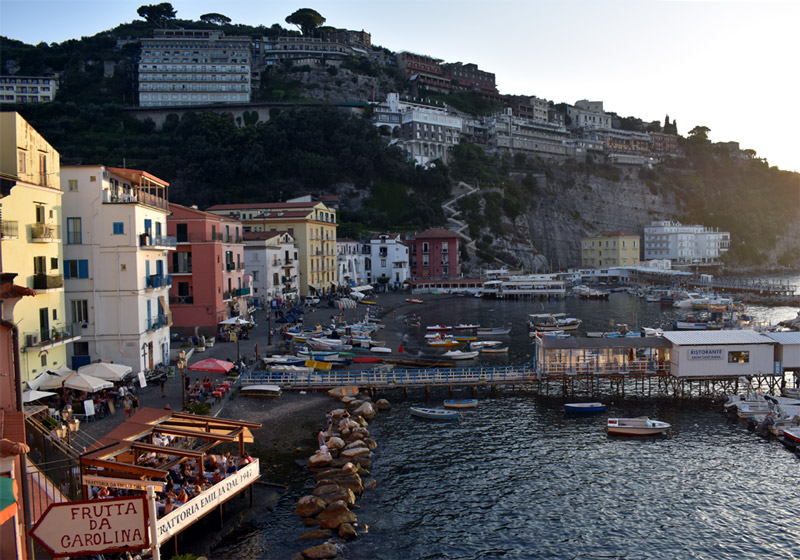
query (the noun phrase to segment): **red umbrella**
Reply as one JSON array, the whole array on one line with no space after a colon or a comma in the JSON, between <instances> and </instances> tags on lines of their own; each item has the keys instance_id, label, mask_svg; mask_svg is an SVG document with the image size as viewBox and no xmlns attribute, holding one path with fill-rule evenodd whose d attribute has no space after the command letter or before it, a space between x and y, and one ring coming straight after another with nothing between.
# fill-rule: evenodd
<instances>
[{"instance_id":1,"label":"red umbrella","mask_svg":"<svg viewBox=\"0 0 800 560\"><path fill-rule=\"evenodd\" d=\"M219 373L227 373L235 366L231 362L210 358L196 363L188 367L188 371Z\"/></svg>"}]
</instances>

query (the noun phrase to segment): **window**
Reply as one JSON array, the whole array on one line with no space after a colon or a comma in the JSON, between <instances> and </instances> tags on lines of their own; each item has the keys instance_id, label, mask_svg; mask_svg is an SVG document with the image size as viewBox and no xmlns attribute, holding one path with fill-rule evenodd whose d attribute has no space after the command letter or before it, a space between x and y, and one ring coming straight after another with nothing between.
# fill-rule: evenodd
<instances>
[{"instance_id":1,"label":"window","mask_svg":"<svg viewBox=\"0 0 800 560\"><path fill-rule=\"evenodd\" d=\"M42 256L35 256L34 259L34 274L46 274L46 258Z\"/></svg>"},{"instance_id":2,"label":"window","mask_svg":"<svg viewBox=\"0 0 800 560\"><path fill-rule=\"evenodd\" d=\"M745 363L749 363L749 351L729 351L728 354L728 363L738 363L742 364Z\"/></svg>"},{"instance_id":3,"label":"window","mask_svg":"<svg viewBox=\"0 0 800 560\"><path fill-rule=\"evenodd\" d=\"M67 244L82 244L81 222L81 218L67 218Z\"/></svg>"},{"instance_id":4,"label":"window","mask_svg":"<svg viewBox=\"0 0 800 560\"><path fill-rule=\"evenodd\" d=\"M68 191L73 192L77 191L78 189L78 181L76 180L72 179L68 180Z\"/></svg>"},{"instance_id":5,"label":"window","mask_svg":"<svg viewBox=\"0 0 800 560\"><path fill-rule=\"evenodd\" d=\"M18 175L22 175L27 173L27 164L26 166L27 159L26 155L27 155L25 151L18 151Z\"/></svg>"},{"instance_id":6,"label":"window","mask_svg":"<svg viewBox=\"0 0 800 560\"><path fill-rule=\"evenodd\" d=\"M71 315L73 323L84 323L88 322L88 300L71 300Z\"/></svg>"},{"instance_id":7,"label":"window","mask_svg":"<svg viewBox=\"0 0 800 560\"><path fill-rule=\"evenodd\" d=\"M113 225L113 234L116 235L120 235L124 234L124 222L114 222Z\"/></svg>"},{"instance_id":8,"label":"window","mask_svg":"<svg viewBox=\"0 0 800 560\"><path fill-rule=\"evenodd\" d=\"M88 273L88 260L84 259L79 260L68 260L64 261L64 279L78 278L83 279L89 278Z\"/></svg>"}]
</instances>

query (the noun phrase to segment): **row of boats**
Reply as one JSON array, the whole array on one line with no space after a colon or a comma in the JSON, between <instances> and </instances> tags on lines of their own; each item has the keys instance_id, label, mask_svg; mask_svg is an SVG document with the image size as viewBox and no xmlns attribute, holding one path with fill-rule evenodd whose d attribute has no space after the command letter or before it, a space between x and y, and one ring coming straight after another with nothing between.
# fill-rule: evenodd
<instances>
[{"instance_id":1,"label":"row of boats","mask_svg":"<svg viewBox=\"0 0 800 560\"><path fill-rule=\"evenodd\" d=\"M789 388L784 390L781 396L769 395L754 391L750 391L743 395L726 395L722 406L726 412L735 413L737 417L746 421L757 431L776 438L789 448L794 449L800 448L800 388Z\"/></svg>"},{"instance_id":2,"label":"row of boats","mask_svg":"<svg viewBox=\"0 0 800 560\"><path fill-rule=\"evenodd\" d=\"M508 345L498 340L478 340L482 337L508 335L512 327L482 327L476 324L460 324L453 326L436 324L426 327L425 341L428 346L436 348L449 348L442 356L448 359L457 360L466 360L476 358L480 353L495 354L508 353ZM462 350L454 349L463 344L468 344L470 350Z\"/></svg>"}]
</instances>

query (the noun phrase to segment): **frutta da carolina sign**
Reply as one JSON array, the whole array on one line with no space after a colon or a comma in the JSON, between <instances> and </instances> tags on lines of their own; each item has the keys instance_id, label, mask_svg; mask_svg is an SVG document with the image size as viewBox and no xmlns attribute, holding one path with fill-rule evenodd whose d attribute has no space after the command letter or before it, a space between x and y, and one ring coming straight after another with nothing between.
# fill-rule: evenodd
<instances>
[{"instance_id":1,"label":"frutta da carolina sign","mask_svg":"<svg viewBox=\"0 0 800 560\"><path fill-rule=\"evenodd\" d=\"M99 499L51 504L31 530L31 536L36 540L55 557L69 557L101 553L139 550L149 547L148 513L145 495L133 497Z\"/></svg>"}]
</instances>

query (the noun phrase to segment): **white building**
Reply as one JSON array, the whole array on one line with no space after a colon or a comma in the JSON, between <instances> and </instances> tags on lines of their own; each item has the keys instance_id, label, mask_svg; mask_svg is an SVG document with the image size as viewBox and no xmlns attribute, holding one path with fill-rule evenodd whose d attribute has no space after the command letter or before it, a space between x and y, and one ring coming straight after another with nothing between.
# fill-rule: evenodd
<instances>
[{"instance_id":1,"label":"white building","mask_svg":"<svg viewBox=\"0 0 800 560\"><path fill-rule=\"evenodd\" d=\"M352 287L361 285L367 283L367 271L369 270L371 261L369 253L365 251L364 245L356 240L346 239L337 239L337 262L339 285Z\"/></svg>"},{"instance_id":2,"label":"white building","mask_svg":"<svg viewBox=\"0 0 800 560\"><path fill-rule=\"evenodd\" d=\"M540 122L524 118L512 116L512 108L506 108L501 115L485 119L487 127L487 145L490 150L509 153L529 153L544 156L568 156L568 148L565 142L568 137L568 131L562 126L546 122Z\"/></svg>"},{"instance_id":3,"label":"white building","mask_svg":"<svg viewBox=\"0 0 800 560\"><path fill-rule=\"evenodd\" d=\"M164 29L155 31L155 37L142 39L141 53L138 66L139 102L140 107L200 105L226 103L246 103L250 101L251 91L251 56L252 38L244 36L228 36L217 30Z\"/></svg>"},{"instance_id":4,"label":"white building","mask_svg":"<svg viewBox=\"0 0 800 560\"><path fill-rule=\"evenodd\" d=\"M272 232L244 232L244 252L245 270L252 276L253 296L264 305L268 305L270 301L274 299L294 301L299 297L299 266L298 253L293 236L287 232L270 231Z\"/></svg>"},{"instance_id":5,"label":"white building","mask_svg":"<svg viewBox=\"0 0 800 560\"><path fill-rule=\"evenodd\" d=\"M144 171L92 165L88 166L61 166L64 245L64 272L68 321L82 325L82 339L72 345L71 356L73 367L101 359L129 365L135 373L169 362L171 313L168 305L171 276L167 273L169 254L176 246L176 239L166 235L166 221L169 213L167 195L168 183Z\"/></svg>"},{"instance_id":6,"label":"white building","mask_svg":"<svg viewBox=\"0 0 800 560\"><path fill-rule=\"evenodd\" d=\"M14 104L17 103L44 103L54 101L57 92L58 82L55 76L26 76L4 75L0 77L0 103Z\"/></svg>"},{"instance_id":7,"label":"white building","mask_svg":"<svg viewBox=\"0 0 800 560\"><path fill-rule=\"evenodd\" d=\"M751 330L722 330L718 331L668 331L662 336L671 343L672 347L669 352L670 372L672 376L683 379L690 378L698 378L707 379L715 377L728 378L759 375L770 375L774 373L775 366L774 353L775 340Z\"/></svg>"},{"instance_id":8,"label":"white building","mask_svg":"<svg viewBox=\"0 0 800 560\"><path fill-rule=\"evenodd\" d=\"M658 221L644 227L644 260L668 259L679 264L702 263L718 263L720 256L728 251L730 243L730 232L722 232L715 228L710 228L700 225L683 225L675 221Z\"/></svg>"},{"instance_id":9,"label":"white building","mask_svg":"<svg viewBox=\"0 0 800 560\"><path fill-rule=\"evenodd\" d=\"M447 163L449 149L459 143L462 126L462 118L450 115L445 107L423 103L418 101L401 101L398 93L389 93L385 102L373 105L373 121L376 126L385 130L390 137L390 144L397 144L419 165L427 165L438 158Z\"/></svg>"},{"instance_id":10,"label":"white building","mask_svg":"<svg viewBox=\"0 0 800 560\"><path fill-rule=\"evenodd\" d=\"M575 102L574 106L567 106L567 114L571 121L570 128L599 128L612 129L612 120L611 115L605 113L603 107L603 101L596 101L580 100Z\"/></svg>"},{"instance_id":11,"label":"white building","mask_svg":"<svg viewBox=\"0 0 800 560\"><path fill-rule=\"evenodd\" d=\"M410 277L409 256L409 248L401 241L400 234L382 233L373 236L370 240L370 252L371 268L366 282L373 284L378 283L399 287Z\"/></svg>"}]
</instances>

